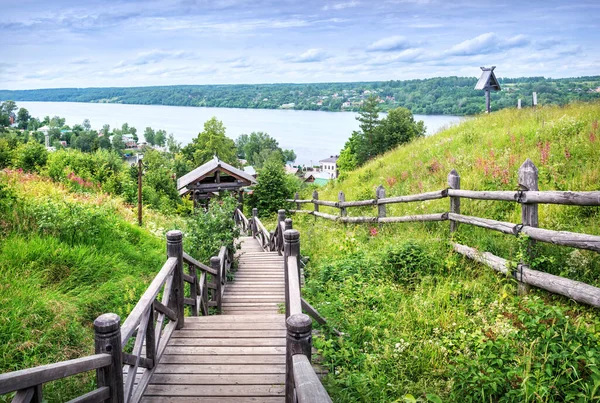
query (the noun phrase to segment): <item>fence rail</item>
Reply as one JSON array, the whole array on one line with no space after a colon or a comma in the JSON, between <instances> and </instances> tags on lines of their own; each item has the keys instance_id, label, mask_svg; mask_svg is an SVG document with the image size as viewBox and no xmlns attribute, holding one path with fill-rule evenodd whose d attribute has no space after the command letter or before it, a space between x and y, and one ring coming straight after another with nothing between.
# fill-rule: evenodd
<instances>
[{"instance_id":1,"label":"fence rail","mask_svg":"<svg viewBox=\"0 0 600 403\"><path fill-rule=\"evenodd\" d=\"M307 214L337 222L350 223L391 223L445 221L450 221L450 232L456 232L459 224L465 224L517 236L522 234L528 236L530 244L537 241L563 246L600 252L600 236L587 234L538 228L538 204L550 204L580 206L600 206L600 191L538 191L538 170L528 158L519 169L518 174L520 191L480 191L460 189L460 177L454 169L448 175L448 189L405 196L385 197L385 190L381 185L377 188L374 199L351 201L346 201L344 193L339 193L337 202L320 200L317 191L313 192L313 198L309 200L296 198L286 200L296 204L296 209L288 210L293 213ZM528 264L534 259L531 254L518 264L519 275L514 275L518 282L520 294L527 291L527 285L532 285L596 307L600 307L600 289L594 286L530 269ZM501 201L520 203L522 211L522 222L518 224L460 214L460 199ZM443 198L450 198L450 208L448 212L392 217L387 217L386 204L416 202ZM477 257L479 252L466 246L454 246L455 251L496 269L504 267L500 272L507 273L506 260L486 252ZM370 206L377 207L377 216L347 216L347 208ZM339 215L320 212L317 206L326 206L340 209ZM301 210L300 205L310 203L314 205L313 210Z\"/></svg>"},{"instance_id":2,"label":"fence rail","mask_svg":"<svg viewBox=\"0 0 600 403\"><path fill-rule=\"evenodd\" d=\"M70 401L72 402L92 402L135 403L140 401L174 330L183 328L185 319L185 306L189 306L192 316L209 315L209 307L216 307L220 313L222 296L234 253L223 246L217 256L211 258L211 267L202 264L183 251L183 236L181 231L168 231L167 236L167 260L122 324L118 315L110 313L101 315L94 321L95 339L95 355L7 373L0 374L0 395L16 392L13 402L43 402L42 384L73 376L80 373L96 370L97 388ZM184 270L184 263L188 267L187 274Z\"/></svg>"}]
</instances>

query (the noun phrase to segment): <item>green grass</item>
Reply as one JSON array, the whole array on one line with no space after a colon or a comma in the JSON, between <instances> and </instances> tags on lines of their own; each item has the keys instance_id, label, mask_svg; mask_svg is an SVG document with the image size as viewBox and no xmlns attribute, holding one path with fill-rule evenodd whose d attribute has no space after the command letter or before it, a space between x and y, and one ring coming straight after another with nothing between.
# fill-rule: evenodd
<instances>
[{"instance_id":1,"label":"green grass","mask_svg":"<svg viewBox=\"0 0 600 403\"><path fill-rule=\"evenodd\" d=\"M332 371L325 383L334 401L347 402L430 401L517 402L600 401L599 348L600 325L597 310L536 289L527 297L516 297L516 282L451 252L448 222L375 225L346 225L308 216L295 215L294 227L300 230L302 253L310 256L305 295L345 336L318 337L315 342ZM373 199L377 185L384 184L388 196L411 194L447 188L447 174L453 167L460 173L462 189L483 190L513 190L517 188L517 169L526 158L531 158L540 171L540 190L599 190L600 170L596 169L600 146L600 103L522 110L507 110L471 119L445 131L391 151L319 191L320 200L337 200L338 191L345 191L346 200ZM600 260L597 253L540 244L535 268L600 286ZM540 206L540 227L600 235L597 207ZM453 240L515 261L524 244L515 237L462 225ZM520 223L520 207L517 203L462 200L462 214ZM388 205L388 217L449 211L448 199L418 203ZM374 207L348 209L349 216L376 215ZM321 207L321 212L338 213L335 209Z\"/></svg>"},{"instance_id":2,"label":"green grass","mask_svg":"<svg viewBox=\"0 0 600 403\"><path fill-rule=\"evenodd\" d=\"M145 227L141 228L132 223L135 215L117 199L101 194L71 193L63 187L41 177L10 172L0 172L0 304L2 311L0 322L0 373L93 354L93 320L102 313L115 312L124 320L165 260L164 228L182 225L177 221L147 210ZM92 387L95 377L92 372L63 381L50 383L43 388L47 401L65 401Z\"/></svg>"}]
</instances>

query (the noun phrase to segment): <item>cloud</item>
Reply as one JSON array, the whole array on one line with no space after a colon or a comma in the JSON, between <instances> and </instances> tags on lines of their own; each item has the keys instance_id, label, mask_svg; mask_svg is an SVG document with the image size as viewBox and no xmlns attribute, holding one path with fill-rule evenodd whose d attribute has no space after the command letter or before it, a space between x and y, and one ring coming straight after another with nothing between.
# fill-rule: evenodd
<instances>
[{"instance_id":1,"label":"cloud","mask_svg":"<svg viewBox=\"0 0 600 403\"><path fill-rule=\"evenodd\" d=\"M290 54L286 55L284 59L291 62L296 63L300 63L317 62L325 60L330 57L323 49L313 48L306 51L299 55L294 55Z\"/></svg>"},{"instance_id":2,"label":"cloud","mask_svg":"<svg viewBox=\"0 0 600 403\"><path fill-rule=\"evenodd\" d=\"M405 50L414 47L405 36L391 36L379 40L369 45L366 49L369 52L387 52Z\"/></svg>"},{"instance_id":3,"label":"cloud","mask_svg":"<svg viewBox=\"0 0 600 403\"><path fill-rule=\"evenodd\" d=\"M414 48L410 49L407 49L401 52L393 54L387 54L379 55L375 57L368 60L366 64L373 65L386 65L400 62L409 63L419 61L424 57L425 53L423 49L419 48Z\"/></svg>"},{"instance_id":4,"label":"cloud","mask_svg":"<svg viewBox=\"0 0 600 403\"><path fill-rule=\"evenodd\" d=\"M154 49L152 50L139 52L136 56L128 60L122 60L114 67L118 68L128 66L139 66L158 63L167 60L174 60L191 59L195 57L195 54L185 51L164 50L160 49Z\"/></svg>"},{"instance_id":5,"label":"cloud","mask_svg":"<svg viewBox=\"0 0 600 403\"><path fill-rule=\"evenodd\" d=\"M351 2L346 2L338 3L331 5L327 5L322 8L322 9L326 11L329 10L340 10L348 8L353 8L361 4L357 1L349 1Z\"/></svg>"},{"instance_id":6,"label":"cloud","mask_svg":"<svg viewBox=\"0 0 600 403\"><path fill-rule=\"evenodd\" d=\"M488 32L471 39L462 42L452 47L444 52L446 55L459 56L469 56L494 53L511 49L525 47L531 43L530 39L524 35L518 35L508 38L502 37L493 32Z\"/></svg>"}]
</instances>

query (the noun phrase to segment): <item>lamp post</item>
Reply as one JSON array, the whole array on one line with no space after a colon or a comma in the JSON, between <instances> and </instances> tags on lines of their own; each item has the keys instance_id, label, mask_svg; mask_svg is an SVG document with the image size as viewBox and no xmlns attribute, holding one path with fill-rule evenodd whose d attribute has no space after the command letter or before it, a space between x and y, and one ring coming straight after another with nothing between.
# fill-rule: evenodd
<instances>
[{"instance_id":1,"label":"lamp post","mask_svg":"<svg viewBox=\"0 0 600 403\"><path fill-rule=\"evenodd\" d=\"M143 166L142 162L143 156L143 154L139 153L137 155L138 181L138 225L141 226L142 224L142 186ZM131 165L134 166L134 164Z\"/></svg>"}]
</instances>

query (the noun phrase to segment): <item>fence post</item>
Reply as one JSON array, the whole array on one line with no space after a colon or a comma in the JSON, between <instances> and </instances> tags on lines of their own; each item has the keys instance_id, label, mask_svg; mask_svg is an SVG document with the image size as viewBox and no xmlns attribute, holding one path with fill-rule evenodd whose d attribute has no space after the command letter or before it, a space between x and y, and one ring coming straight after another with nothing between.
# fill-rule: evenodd
<instances>
[{"instance_id":1,"label":"fence post","mask_svg":"<svg viewBox=\"0 0 600 403\"><path fill-rule=\"evenodd\" d=\"M200 308L197 300L197 294L199 278L198 279L196 268L194 264L188 264L189 274L194 280L194 283L190 284L190 298L194 300L196 304L191 307L191 311L192 316L198 316Z\"/></svg>"},{"instance_id":2,"label":"fence post","mask_svg":"<svg viewBox=\"0 0 600 403\"><path fill-rule=\"evenodd\" d=\"M317 200L319 199L317 190L314 190L312 194L312 196L313 200ZM316 203L314 203L314 211L317 212L319 211L319 205Z\"/></svg>"},{"instance_id":3,"label":"fence post","mask_svg":"<svg viewBox=\"0 0 600 403\"><path fill-rule=\"evenodd\" d=\"M183 235L181 231L177 230L172 230L167 233L167 255L169 258L173 257L177 258L177 263L173 275L173 282L171 291L171 295L169 299L169 307L177 313L177 322L176 329L178 330L184 327L184 300L183 257Z\"/></svg>"},{"instance_id":4,"label":"fence post","mask_svg":"<svg viewBox=\"0 0 600 403\"><path fill-rule=\"evenodd\" d=\"M294 196L295 201L296 200L299 200L299 194L297 191ZM300 203L296 202L296 209L299 210L301 209Z\"/></svg>"},{"instance_id":5,"label":"fence post","mask_svg":"<svg viewBox=\"0 0 600 403\"><path fill-rule=\"evenodd\" d=\"M460 189L460 177L458 173L455 169L452 169L448 175L447 180L448 185L450 189L456 190ZM450 197L450 213L460 214L460 197ZM450 223L450 233L457 231L459 223L451 220Z\"/></svg>"},{"instance_id":6,"label":"fence post","mask_svg":"<svg viewBox=\"0 0 600 403\"><path fill-rule=\"evenodd\" d=\"M120 325L120 317L113 313L100 315L94 322L95 340L95 354L103 353L111 355L112 361L110 366L102 368L96 370L96 379L98 388L106 386L110 388L110 397L106 402L115 403L124 403L123 378L123 370Z\"/></svg>"},{"instance_id":7,"label":"fence post","mask_svg":"<svg viewBox=\"0 0 600 403\"><path fill-rule=\"evenodd\" d=\"M215 299L218 313L221 314L222 310L222 281L221 262L218 256L214 256L210 258L211 268L217 271L217 275L215 276L216 284L216 297Z\"/></svg>"},{"instance_id":8,"label":"fence post","mask_svg":"<svg viewBox=\"0 0 600 403\"><path fill-rule=\"evenodd\" d=\"M256 217L258 216L258 212L257 208L253 208L252 211L252 223L251 227L252 235L253 238L256 238L257 230Z\"/></svg>"},{"instance_id":9,"label":"fence post","mask_svg":"<svg viewBox=\"0 0 600 403\"><path fill-rule=\"evenodd\" d=\"M290 316L286 321L287 334L286 341L286 403L294 403L294 391L293 356L297 354L304 354L311 362L312 336L312 320L308 315L301 313Z\"/></svg>"},{"instance_id":10,"label":"fence post","mask_svg":"<svg viewBox=\"0 0 600 403\"><path fill-rule=\"evenodd\" d=\"M378 200L382 198L385 198L385 188L381 185L379 185L376 190L376 200ZM378 204L378 217L381 218L386 217L386 205L384 204Z\"/></svg>"},{"instance_id":11,"label":"fence post","mask_svg":"<svg viewBox=\"0 0 600 403\"><path fill-rule=\"evenodd\" d=\"M289 295L288 262L288 257L292 256L296 257L298 270L298 274L300 275L300 235L298 231L293 229L284 231L284 271L285 293L285 297L286 317L290 316L289 315Z\"/></svg>"},{"instance_id":12,"label":"fence post","mask_svg":"<svg viewBox=\"0 0 600 403\"><path fill-rule=\"evenodd\" d=\"M518 99L517 107L518 109L522 109L521 99Z\"/></svg>"},{"instance_id":13,"label":"fence post","mask_svg":"<svg viewBox=\"0 0 600 403\"><path fill-rule=\"evenodd\" d=\"M528 157L518 170L518 182L520 191L538 191L538 169ZM538 205L534 203L530 204L521 204L522 214L522 225L534 227L538 227ZM527 284L520 282L519 274L523 268L528 268L530 263L534 258L534 253L533 249L535 241L529 240L527 248L527 262L521 262L516 274L518 282L518 295L526 295L531 287Z\"/></svg>"},{"instance_id":14,"label":"fence post","mask_svg":"<svg viewBox=\"0 0 600 403\"><path fill-rule=\"evenodd\" d=\"M285 229L286 231L291 229L293 228L292 223L292 219L290 218L286 218L285 221Z\"/></svg>"},{"instance_id":15,"label":"fence post","mask_svg":"<svg viewBox=\"0 0 600 403\"><path fill-rule=\"evenodd\" d=\"M343 191L340 191L338 195L338 201L341 203L345 202L345 195ZM340 207L340 215L341 217L345 217L347 216L347 212L346 207Z\"/></svg>"}]
</instances>

